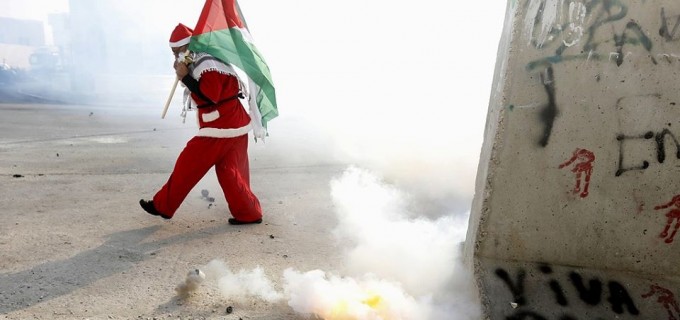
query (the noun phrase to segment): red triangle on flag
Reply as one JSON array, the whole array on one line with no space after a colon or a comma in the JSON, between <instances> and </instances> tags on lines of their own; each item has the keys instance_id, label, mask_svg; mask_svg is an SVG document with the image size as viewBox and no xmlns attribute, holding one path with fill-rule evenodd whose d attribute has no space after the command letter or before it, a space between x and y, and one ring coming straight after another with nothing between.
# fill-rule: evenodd
<instances>
[{"instance_id":1,"label":"red triangle on flag","mask_svg":"<svg viewBox=\"0 0 680 320\"><path fill-rule=\"evenodd\" d=\"M207 0L194 30L194 36L213 31L235 27L244 28L245 26L238 12L236 0Z\"/></svg>"}]
</instances>

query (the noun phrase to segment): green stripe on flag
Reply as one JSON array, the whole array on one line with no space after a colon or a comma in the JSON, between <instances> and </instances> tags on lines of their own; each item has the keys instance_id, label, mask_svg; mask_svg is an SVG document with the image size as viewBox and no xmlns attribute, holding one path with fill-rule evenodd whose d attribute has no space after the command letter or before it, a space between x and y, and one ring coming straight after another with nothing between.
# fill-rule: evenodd
<instances>
[{"instance_id":1,"label":"green stripe on flag","mask_svg":"<svg viewBox=\"0 0 680 320\"><path fill-rule=\"evenodd\" d=\"M278 112L276 104L275 91L270 71L262 56L254 45L245 39L241 30L237 28L230 28L209 32L192 37L189 49L195 52L206 52L225 62L229 63L243 70L259 88L257 95L257 105L262 117L262 123L265 128L268 121L278 116Z\"/></svg>"}]
</instances>

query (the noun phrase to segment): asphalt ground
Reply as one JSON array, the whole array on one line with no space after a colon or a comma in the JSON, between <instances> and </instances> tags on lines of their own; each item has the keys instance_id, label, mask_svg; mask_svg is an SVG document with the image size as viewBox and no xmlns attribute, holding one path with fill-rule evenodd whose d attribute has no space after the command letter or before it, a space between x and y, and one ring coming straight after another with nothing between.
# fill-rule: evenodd
<instances>
[{"instance_id":1,"label":"asphalt ground","mask_svg":"<svg viewBox=\"0 0 680 320\"><path fill-rule=\"evenodd\" d=\"M168 221L147 214L139 207L138 199L151 197L167 180L179 152L196 131L195 124L182 122L174 110L167 119L160 120L161 107L4 103L0 108L0 319L302 319L285 302L269 303L256 299L236 301L222 295L214 288L203 286L186 298L178 297L174 288L185 279L187 272L216 259L224 260L233 270L261 267L279 290L282 270L289 268L305 271L316 269L335 270L340 258L338 247L330 232L336 224L330 193L329 181L344 171L348 165L333 161L320 161L304 143L283 146L276 140L301 138L273 134L264 142L250 143L251 184L265 211L264 221L261 225L230 226L227 206L212 170L191 192L173 219Z\"/></svg>"}]
</instances>

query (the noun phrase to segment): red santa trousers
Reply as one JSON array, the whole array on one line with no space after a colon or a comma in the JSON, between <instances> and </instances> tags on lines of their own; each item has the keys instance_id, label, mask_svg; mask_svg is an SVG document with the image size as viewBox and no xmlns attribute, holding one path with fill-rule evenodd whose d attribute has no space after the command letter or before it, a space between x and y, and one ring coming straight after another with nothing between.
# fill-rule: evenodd
<instances>
[{"instance_id":1,"label":"red santa trousers","mask_svg":"<svg viewBox=\"0 0 680 320\"><path fill-rule=\"evenodd\" d=\"M238 220L246 222L254 221L262 218L262 211L259 201L250 189L249 170L249 164L247 152L248 146L248 134L231 138L197 137L192 138L178 157L173 171L167 182L156 194L153 199L153 203L156 209L166 217L172 217L188 194L207 172L214 165L219 183L222 189L232 216Z\"/></svg>"}]
</instances>

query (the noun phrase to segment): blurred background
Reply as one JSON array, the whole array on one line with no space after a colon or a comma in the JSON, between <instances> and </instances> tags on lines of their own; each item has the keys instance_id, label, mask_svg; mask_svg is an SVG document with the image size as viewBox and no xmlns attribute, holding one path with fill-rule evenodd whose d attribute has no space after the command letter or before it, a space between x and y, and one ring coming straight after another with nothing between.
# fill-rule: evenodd
<instances>
[{"instance_id":1,"label":"blurred background","mask_svg":"<svg viewBox=\"0 0 680 320\"><path fill-rule=\"evenodd\" d=\"M392 183L434 199L448 199L437 203L465 212L474 193L474 182L499 39L506 5L505 1L466 2L382 0L319 1L315 0L282 1L262 0L239 2L256 45L269 64L276 85L280 117L270 122L270 135L266 148L280 155L282 160L324 163L350 163L375 171ZM58 103L76 105L99 104L122 109L133 108L140 113L160 113L173 83L172 57L168 44L169 34L178 22L194 27L205 1L147 0L3 0L0 6L0 102ZM174 97L167 121L177 121L181 99L181 88Z\"/></svg>"}]
</instances>

